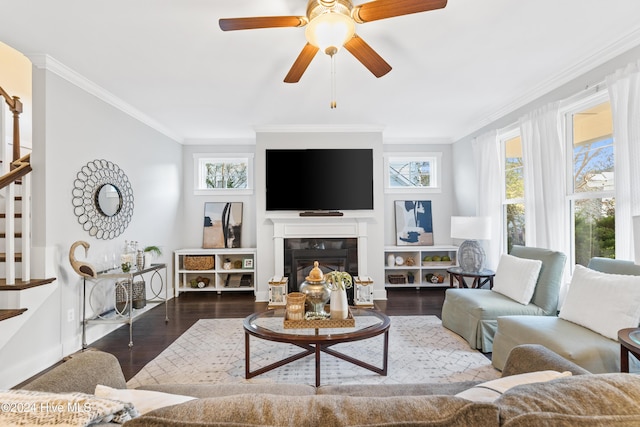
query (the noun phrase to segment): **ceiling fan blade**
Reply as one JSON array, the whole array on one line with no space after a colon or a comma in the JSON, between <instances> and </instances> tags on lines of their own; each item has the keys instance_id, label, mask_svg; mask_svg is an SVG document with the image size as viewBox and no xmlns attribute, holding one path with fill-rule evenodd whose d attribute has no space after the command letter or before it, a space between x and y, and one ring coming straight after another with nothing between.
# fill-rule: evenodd
<instances>
[{"instance_id":1,"label":"ceiling fan blade","mask_svg":"<svg viewBox=\"0 0 640 427\"><path fill-rule=\"evenodd\" d=\"M391 71L392 67L360 37L355 34L344 46L349 52L378 78L383 76Z\"/></svg>"},{"instance_id":2,"label":"ceiling fan blade","mask_svg":"<svg viewBox=\"0 0 640 427\"><path fill-rule=\"evenodd\" d=\"M284 80L284 82L289 83L297 83L300 79L315 56L319 49L319 48L307 43L304 47L289 71Z\"/></svg>"},{"instance_id":3,"label":"ceiling fan blade","mask_svg":"<svg viewBox=\"0 0 640 427\"><path fill-rule=\"evenodd\" d=\"M292 16L274 16L270 17L259 17L237 18L223 18L219 20L219 26L224 31L267 28L286 27L300 27L306 25L307 21L306 17Z\"/></svg>"},{"instance_id":4,"label":"ceiling fan blade","mask_svg":"<svg viewBox=\"0 0 640 427\"><path fill-rule=\"evenodd\" d=\"M446 7L447 0L376 0L354 7L352 14L356 22L363 23L393 17L429 11Z\"/></svg>"}]
</instances>

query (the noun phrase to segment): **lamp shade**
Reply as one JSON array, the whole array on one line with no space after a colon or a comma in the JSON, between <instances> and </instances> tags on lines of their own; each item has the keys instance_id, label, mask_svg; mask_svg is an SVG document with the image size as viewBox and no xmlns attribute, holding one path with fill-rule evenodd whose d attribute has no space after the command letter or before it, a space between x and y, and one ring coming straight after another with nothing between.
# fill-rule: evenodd
<instances>
[{"instance_id":1,"label":"lamp shade","mask_svg":"<svg viewBox=\"0 0 640 427\"><path fill-rule=\"evenodd\" d=\"M633 230L634 250L634 260L635 264L640 265L640 215L638 216L633 216L632 219Z\"/></svg>"},{"instance_id":2,"label":"lamp shade","mask_svg":"<svg viewBox=\"0 0 640 427\"><path fill-rule=\"evenodd\" d=\"M491 218L489 217L452 216L451 219L451 237L455 239L474 240L489 240L491 237Z\"/></svg>"}]
</instances>

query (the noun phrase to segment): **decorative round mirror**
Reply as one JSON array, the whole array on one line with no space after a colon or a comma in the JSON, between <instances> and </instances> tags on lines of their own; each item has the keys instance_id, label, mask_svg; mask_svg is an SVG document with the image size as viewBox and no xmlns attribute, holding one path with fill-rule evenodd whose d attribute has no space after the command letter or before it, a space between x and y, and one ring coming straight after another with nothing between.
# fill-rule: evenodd
<instances>
[{"instance_id":1,"label":"decorative round mirror","mask_svg":"<svg viewBox=\"0 0 640 427\"><path fill-rule=\"evenodd\" d=\"M122 207L122 197L118 188L111 184L103 184L96 194L96 199L95 201L99 211L106 216L111 217L117 214Z\"/></svg>"},{"instance_id":2,"label":"decorative round mirror","mask_svg":"<svg viewBox=\"0 0 640 427\"><path fill-rule=\"evenodd\" d=\"M129 181L125 173L114 163L104 160L95 160L84 165L77 174L72 192L74 212L85 231L96 238L107 240L112 239L123 233L131 220L133 212L133 192Z\"/></svg>"}]
</instances>

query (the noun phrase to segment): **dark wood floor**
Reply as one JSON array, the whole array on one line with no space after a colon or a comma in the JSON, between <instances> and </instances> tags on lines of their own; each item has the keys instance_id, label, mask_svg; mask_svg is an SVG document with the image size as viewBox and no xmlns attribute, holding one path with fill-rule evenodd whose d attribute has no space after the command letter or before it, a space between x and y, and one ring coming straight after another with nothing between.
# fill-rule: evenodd
<instances>
[{"instance_id":1,"label":"dark wood floor","mask_svg":"<svg viewBox=\"0 0 640 427\"><path fill-rule=\"evenodd\" d=\"M165 308L161 305L151 310L135 321L133 329L134 348L129 349L128 325L122 327L90 345L91 348L98 349L114 354L119 360L127 381L131 378L144 366L153 359L199 319L212 318L243 318L254 312L266 309L267 303L256 303L253 294L248 292L228 292L223 294L196 292L181 294L179 298L175 298L167 302L169 322L165 322ZM426 288L420 289L410 288L408 289L389 289L387 301L376 301L376 308L389 315L397 316L408 315L435 315L440 317L445 288Z\"/></svg>"}]
</instances>

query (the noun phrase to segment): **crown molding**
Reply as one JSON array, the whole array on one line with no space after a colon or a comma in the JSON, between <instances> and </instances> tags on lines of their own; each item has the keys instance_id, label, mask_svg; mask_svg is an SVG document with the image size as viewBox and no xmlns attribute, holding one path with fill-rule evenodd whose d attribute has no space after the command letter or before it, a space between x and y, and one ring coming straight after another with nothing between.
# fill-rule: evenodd
<instances>
[{"instance_id":1,"label":"crown molding","mask_svg":"<svg viewBox=\"0 0 640 427\"><path fill-rule=\"evenodd\" d=\"M229 146L252 145L256 145L256 141L255 138L185 138L182 145L212 145Z\"/></svg>"},{"instance_id":2,"label":"crown molding","mask_svg":"<svg viewBox=\"0 0 640 427\"><path fill-rule=\"evenodd\" d=\"M384 130L384 126L374 125L341 125L303 124L298 125L265 125L253 126L256 133L299 133L322 132L351 133L357 133L361 132L366 133L380 133Z\"/></svg>"},{"instance_id":3,"label":"crown molding","mask_svg":"<svg viewBox=\"0 0 640 427\"><path fill-rule=\"evenodd\" d=\"M484 119L475 123L453 138L456 141L477 131L505 116L530 103L569 82L619 56L640 44L640 26L625 35L613 43L608 45L597 51L593 52L554 76L542 81L539 85L535 86L496 111L490 114Z\"/></svg>"},{"instance_id":4,"label":"crown molding","mask_svg":"<svg viewBox=\"0 0 640 427\"><path fill-rule=\"evenodd\" d=\"M419 144L424 145L443 145L454 144L454 139L447 137L390 137L388 138L384 138L383 144L388 145L400 145L398 144L417 145Z\"/></svg>"},{"instance_id":5,"label":"crown molding","mask_svg":"<svg viewBox=\"0 0 640 427\"><path fill-rule=\"evenodd\" d=\"M182 144L182 139L167 128L110 92L63 64L47 54L27 54L26 56L32 63L35 67L49 71L64 79L70 83L87 92L95 96L101 100L173 140Z\"/></svg>"}]
</instances>

